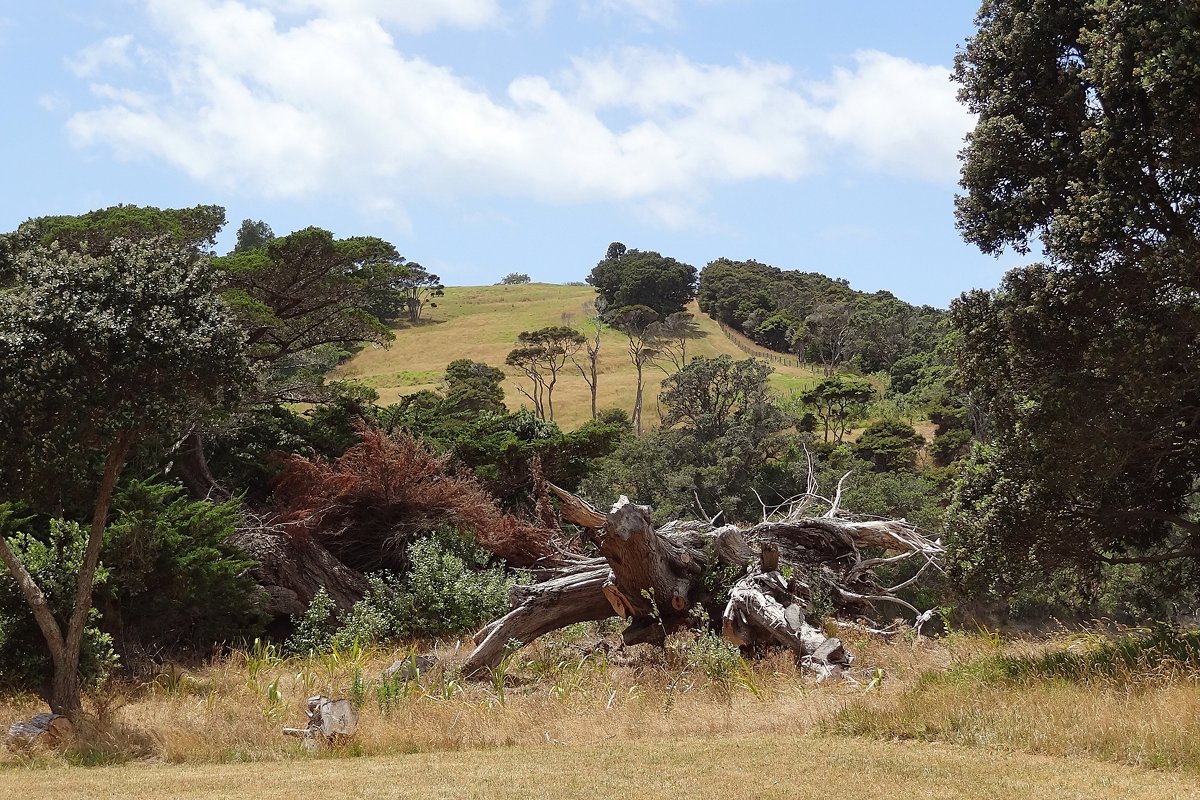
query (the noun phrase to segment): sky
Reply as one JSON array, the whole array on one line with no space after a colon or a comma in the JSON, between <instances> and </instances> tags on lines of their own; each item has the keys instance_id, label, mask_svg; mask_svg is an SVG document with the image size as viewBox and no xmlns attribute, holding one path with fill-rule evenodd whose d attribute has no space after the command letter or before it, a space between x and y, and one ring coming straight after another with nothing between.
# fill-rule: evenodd
<instances>
[{"instance_id":1,"label":"sky","mask_svg":"<svg viewBox=\"0 0 1200 800\"><path fill-rule=\"evenodd\" d=\"M958 0L859 0L853 4L788 0L0 0L0 164L7 188L0 195L0 230L10 230L32 216L78 213L122 203L166 207L219 204L228 214L217 252L231 249L241 219L264 219L278 235L315 224L340 236L371 235L386 239L451 285L489 284L514 271L548 282L581 281L614 240L702 267L719 256L825 273L866 291L885 289L910 302L944 306L966 289L994 287L1018 257L991 258L962 242L953 225L961 140L973 123L948 79L956 50L971 33L977 3Z\"/></svg>"}]
</instances>

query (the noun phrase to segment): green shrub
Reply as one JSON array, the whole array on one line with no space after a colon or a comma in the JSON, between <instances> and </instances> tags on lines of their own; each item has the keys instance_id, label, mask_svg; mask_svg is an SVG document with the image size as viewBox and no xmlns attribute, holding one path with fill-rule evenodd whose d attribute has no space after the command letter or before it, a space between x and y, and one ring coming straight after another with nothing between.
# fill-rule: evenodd
<instances>
[{"instance_id":1,"label":"green shrub","mask_svg":"<svg viewBox=\"0 0 1200 800\"><path fill-rule=\"evenodd\" d=\"M339 618L336 605L324 587L320 587L311 600L305 613L299 617L292 617L293 632L283 645L284 651L291 654L321 653L331 650L333 638L339 627Z\"/></svg>"},{"instance_id":2,"label":"green shrub","mask_svg":"<svg viewBox=\"0 0 1200 800\"><path fill-rule=\"evenodd\" d=\"M189 500L180 487L134 480L118 491L113 500L114 516L106 530L101 559L109 571L109 580L97 594L97 606L102 609L104 629L115 633L123 653L134 647L154 647L160 650L208 650L213 644L253 638L260 634L266 618L261 609L255 584L247 571L254 563L229 541L242 514L237 502L217 503Z\"/></svg>"},{"instance_id":3,"label":"green shrub","mask_svg":"<svg viewBox=\"0 0 1200 800\"><path fill-rule=\"evenodd\" d=\"M341 648L423 637L433 638L469 632L508 610L508 591L517 578L491 561L489 556L470 538L452 529L443 528L412 543L408 548L409 572L404 575L383 571L368 575L368 592L350 611L338 614L332 601L322 588L313 599L307 612L294 620L295 632L284 646L291 653L322 652L333 646Z\"/></svg>"},{"instance_id":4,"label":"green shrub","mask_svg":"<svg viewBox=\"0 0 1200 800\"><path fill-rule=\"evenodd\" d=\"M13 505L0 502L0 530L45 595L51 611L63 628L73 606L78 574L82 566L88 531L77 523L61 520L49 520L44 530L37 530L33 518L18 518ZM0 569L0 684L11 689L40 690L51 674L52 665L44 639L19 588L7 569ZM111 638L97 627L98 612L92 608L89 625L85 629L79 670L86 684L100 683L117 664ZM96 572L96 585L101 588L109 578L109 571L101 565Z\"/></svg>"}]
</instances>

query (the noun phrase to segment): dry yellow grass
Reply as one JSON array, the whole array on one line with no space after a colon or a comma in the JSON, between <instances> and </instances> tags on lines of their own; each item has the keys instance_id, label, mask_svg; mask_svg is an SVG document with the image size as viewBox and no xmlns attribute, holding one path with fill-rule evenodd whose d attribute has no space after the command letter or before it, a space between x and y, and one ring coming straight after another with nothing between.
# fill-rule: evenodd
<instances>
[{"instance_id":1,"label":"dry yellow grass","mask_svg":"<svg viewBox=\"0 0 1200 800\"><path fill-rule=\"evenodd\" d=\"M376 389L384 406L400 396L423 389L437 389L446 365L457 358L468 358L502 367L520 332L568 322L580 326L596 294L591 287L542 284L512 286L451 287L419 325L396 330L396 339L389 348L369 348L338 369L334 377L355 379ZM637 375L627 355L627 340L618 332L606 329L602 339L598 406L631 408ZM554 392L556 419L567 430L575 427L590 418L590 392L581 375L568 363ZM739 359L748 355L693 305L692 310L704 336L689 345L689 355L711 356L726 355ZM816 381L812 369L778 364L771 383L781 392L807 387ZM646 419L657 420L656 399L664 373L654 366L646 369ZM507 406L516 409L529 402L518 390L518 380L511 374L504 384ZM734 335L743 346L766 354L743 337Z\"/></svg>"},{"instance_id":2,"label":"dry yellow grass","mask_svg":"<svg viewBox=\"0 0 1200 800\"><path fill-rule=\"evenodd\" d=\"M470 682L436 669L380 703L379 671L406 651L355 652L279 661L263 651L234 654L193 672L169 670L145 685L120 688L91 699L96 718L67 752L0 756L0 797L47 792L69 797L244 797L301 795L332 786L352 797L567 797L603 795L642 797L826 797L832 791L857 797L1024 798L1032 794L1081 798L1200 797L1200 689L1183 674L1162 675L1135 687L1031 680L997 686L956 679L954 669L994 654L1036 654L1068 645L1064 636L1004 642L976 634L913 642L852 635L848 644L859 658L851 682L815 687L784 653L752 664L704 661L686 637L673 638L665 652L645 645L610 658L592 650L603 630L589 624L540 640L511 660L505 681ZM363 720L351 747L316 757L279 733L282 725L300 723L305 698L314 693L359 697ZM42 709L31 698L0 701L0 719L22 718ZM444 643L438 655L451 666L464 656L463 648ZM72 765L124 764L81 770Z\"/></svg>"},{"instance_id":3,"label":"dry yellow grass","mask_svg":"<svg viewBox=\"0 0 1200 800\"><path fill-rule=\"evenodd\" d=\"M907 744L776 734L750 737L713 736L662 739L654 742L619 741L583 746L548 745L457 753L426 753L279 765L140 765L82 770L7 770L0 773L0 786L9 797L132 798L187 798L197 800L256 797L449 798L638 798L642 800L785 798L796 800L844 796L867 800L893 800L915 798L957 798L963 800L1026 800L1030 797L1088 800L1194 797L1200 792L1200 783L1194 777L1164 773L1149 773L1110 764L963 749L944 745Z\"/></svg>"}]
</instances>

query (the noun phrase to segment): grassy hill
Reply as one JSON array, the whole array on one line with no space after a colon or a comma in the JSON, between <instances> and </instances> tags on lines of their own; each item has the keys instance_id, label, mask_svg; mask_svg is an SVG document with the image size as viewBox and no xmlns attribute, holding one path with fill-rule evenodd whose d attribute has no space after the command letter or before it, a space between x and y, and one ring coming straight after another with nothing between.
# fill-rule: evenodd
<instances>
[{"instance_id":1,"label":"grassy hill","mask_svg":"<svg viewBox=\"0 0 1200 800\"><path fill-rule=\"evenodd\" d=\"M553 325L582 323L596 295L591 286L530 284L513 286L450 287L434 308L428 308L420 325L395 329L396 341L388 348L367 348L337 370L335 378L356 380L378 390L381 405L391 403L404 394L438 387L445 365L458 358L467 358L502 367L520 332ZM615 330L605 330L602 340L598 400L600 408L616 406L631 410L637 375L628 357L625 337ZM737 334L728 334L692 305L703 336L689 345L689 357L727 355L739 359L753 353L776 357ZM584 379L568 364L555 391L556 419L565 428L573 428L590 418L590 394ZM809 387L818 379L813 368L775 363L772 385L781 393ZM655 402L664 373L652 366L646 372L646 421L657 420ZM517 389L517 378L511 374L504 385L508 407L516 409L529 402Z\"/></svg>"}]
</instances>

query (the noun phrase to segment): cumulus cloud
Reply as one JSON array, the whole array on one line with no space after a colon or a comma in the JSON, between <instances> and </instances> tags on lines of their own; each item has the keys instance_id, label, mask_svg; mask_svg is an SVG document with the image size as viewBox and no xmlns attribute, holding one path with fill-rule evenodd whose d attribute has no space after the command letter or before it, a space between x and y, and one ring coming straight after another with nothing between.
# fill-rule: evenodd
<instances>
[{"instance_id":1,"label":"cumulus cloud","mask_svg":"<svg viewBox=\"0 0 1200 800\"><path fill-rule=\"evenodd\" d=\"M281 197L336 192L373 203L416 196L509 195L551 202L627 202L671 228L698 223L697 201L718 185L764 179L795 181L836 157L866 168L932 180L954 179L956 151L970 120L955 102L945 68L922 65L882 53L864 52L822 84L800 84L788 66L744 60L733 64L700 64L679 54L634 48L572 61L560 74L514 76L503 95L490 94L469 77L402 51L380 19L366 12L371 0L357 0L364 13L317 15L287 27L278 17L280 2L326 5L315 0L268 0L272 5L196 0L151 0L149 6L169 50L143 54L142 70L165 80L159 93L95 82L97 107L72 115L67 126L78 144L109 147L125 157L164 160L205 184Z\"/></svg>"},{"instance_id":2,"label":"cumulus cloud","mask_svg":"<svg viewBox=\"0 0 1200 800\"><path fill-rule=\"evenodd\" d=\"M130 67L132 63L129 51L134 36L127 34L119 36L110 37L84 48L68 61L68 66L75 75L89 79L105 69Z\"/></svg>"}]
</instances>

